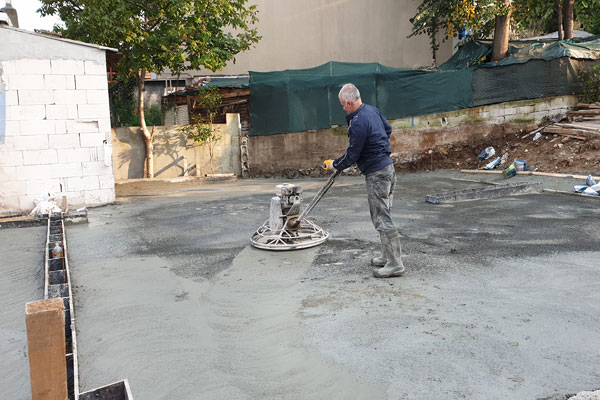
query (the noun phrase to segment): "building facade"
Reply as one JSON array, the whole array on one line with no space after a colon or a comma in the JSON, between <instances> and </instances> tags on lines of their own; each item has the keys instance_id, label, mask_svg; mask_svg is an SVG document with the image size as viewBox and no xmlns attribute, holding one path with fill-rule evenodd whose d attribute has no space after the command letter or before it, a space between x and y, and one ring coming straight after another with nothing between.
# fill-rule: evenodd
<instances>
[{"instance_id":1,"label":"building facade","mask_svg":"<svg viewBox=\"0 0 600 400\"><path fill-rule=\"evenodd\" d=\"M108 88L106 73L106 51L114 51L105 47L49 36L0 25L0 41L2 45L0 52L0 215L26 213L34 208L34 200L48 194L58 199L65 196L69 207L93 206L113 202L115 198Z\"/></svg>"}]
</instances>

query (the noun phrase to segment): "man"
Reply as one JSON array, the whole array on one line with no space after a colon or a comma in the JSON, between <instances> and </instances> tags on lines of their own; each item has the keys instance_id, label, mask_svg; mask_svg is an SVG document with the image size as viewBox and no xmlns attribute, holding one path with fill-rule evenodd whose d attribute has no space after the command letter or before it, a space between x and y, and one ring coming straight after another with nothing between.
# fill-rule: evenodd
<instances>
[{"instance_id":1,"label":"man","mask_svg":"<svg viewBox=\"0 0 600 400\"><path fill-rule=\"evenodd\" d=\"M371 220L379 233L382 247L382 257L374 257L370 263L375 267L372 274L378 278L399 277L406 271L401 259L401 246L398 232L393 223L390 212L395 184L396 177L392 159L390 157L391 151L389 139L392 129L390 125L377 108L362 103L359 91L353 84L347 83L341 89L338 96L341 106L347 114L349 144L345 154L335 160L324 160L324 169L329 170L335 169L340 170L346 169L356 163L359 169L365 176Z\"/></svg>"}]
</instances>

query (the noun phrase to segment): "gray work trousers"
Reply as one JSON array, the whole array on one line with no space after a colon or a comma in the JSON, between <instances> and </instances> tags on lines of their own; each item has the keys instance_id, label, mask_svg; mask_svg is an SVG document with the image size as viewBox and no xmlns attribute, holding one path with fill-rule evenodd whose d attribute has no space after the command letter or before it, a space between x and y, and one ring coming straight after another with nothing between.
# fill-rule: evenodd
<instances>
[{"instance_id":1,"label":"gray work trousers","mask_svg":"<svg viewBox=\"0 0 600 400\"><path fill-rule=\"evenodd\" d=\"M391 210L396 179L396 175L393 164L382 169L369 174L365 176L369 207L372 223L377 231L383 231L395 229L391 215Z\"/></svg>"}]
</instances>

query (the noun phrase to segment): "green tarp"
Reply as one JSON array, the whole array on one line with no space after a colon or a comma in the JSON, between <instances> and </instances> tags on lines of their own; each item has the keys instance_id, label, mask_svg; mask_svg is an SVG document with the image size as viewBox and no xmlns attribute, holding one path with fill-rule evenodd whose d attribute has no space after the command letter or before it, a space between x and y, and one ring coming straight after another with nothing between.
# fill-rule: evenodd
<instances>
[{"instance_id":1,"label":"green tarp","mask_svg":"<svg viewBox=\"0 0 600 400\"><path fill-rule=\"evenodd\" d=\"M263 73L259 72L250 72L251 136L255 136L329 128L333 125L345 125L345 114L339 103L338 92L344 83L352 82L359 88L363 102L377 106L387 118L392 119L437 112L448 111L473 106L472 81L473 70L469 69L439 72L409 69L393 68L376 63L350 63L330 62L314 68Z\"/></svg>"},{"instance_id":2,"label":"green tarp","mask_svg":"<svg viewBox=\"0 0 600 400\"><path fill-rule=\"evenodd\" d=\"M440 66L438 70L451 70L475 66L484 68L504 66L516 64L522 64L532 60L552 60L567 57L577 59L595 60L600 58L600 35L587 38L567 41L510 41L508 55L502 60L498 62L485 62L492 52L492 46L491 42L481 41L471 41L460 47L452 57L445 63Z\"/></svg>"},{"instance_id":3,"label":"green tarp","mask_svg":"<svg viewBox=\"0 0 600 400\"><path fill-rule=\"evenodd\" d=\"M344 113L338 101L337 95L343 83L352 82L359 88L364 102L378 107L388 119L394 119L510 101L573 94L581 91L581 84L577 75L584 64L592 63L600 58L600 36L572 41L510 41L508 57L499 62L487 62L492 51L491 43L473 41L463 45L438 71L392 68L376 63L349 63L331 62L309 69L268 72L250 72L250 96L251 128L250 135L255 136L329 128L333 125L345 125Z\"/></svg>"}]
</instances>

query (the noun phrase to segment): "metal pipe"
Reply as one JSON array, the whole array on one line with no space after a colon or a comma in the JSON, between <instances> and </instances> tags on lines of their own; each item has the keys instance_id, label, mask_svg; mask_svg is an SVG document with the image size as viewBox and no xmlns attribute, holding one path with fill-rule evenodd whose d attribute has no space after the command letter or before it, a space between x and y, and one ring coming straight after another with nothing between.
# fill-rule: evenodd
<instances>
[{"instance_id":1,"label":"metal pipe","mask_svg":"<svg viewBox=\"0 0 600 400\"><path fill-rule=\"evenodd\" d=\"M328 179L326 183L313 198L309 204L301 213L298 218L289 224L291 228L295 228L312 210L320 200L323 197L333 184L338 176L339 176L341 172L340 170L336 170Z\"/></svg>"}]
</instances>

